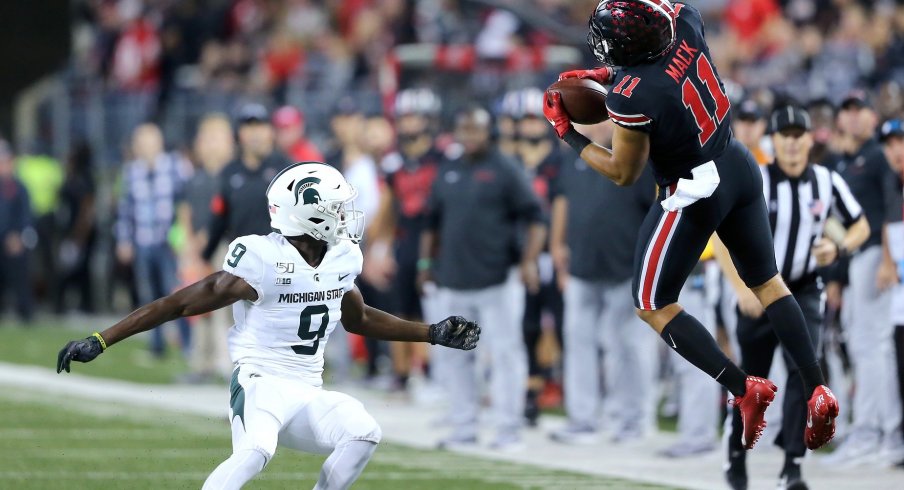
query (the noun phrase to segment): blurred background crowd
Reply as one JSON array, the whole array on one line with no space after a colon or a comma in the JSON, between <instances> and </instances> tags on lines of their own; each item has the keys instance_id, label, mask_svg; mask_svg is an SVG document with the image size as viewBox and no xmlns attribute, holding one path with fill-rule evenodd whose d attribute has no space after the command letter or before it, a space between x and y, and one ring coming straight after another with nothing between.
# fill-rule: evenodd
<instances>
[{"instance_id":1,"label":"blurred background crowd","mask_svg":"<svg viewBox=\"0 0 904 490\"><path fill-rule=\"evenodd\" d=\"M583 41L594 0L74 0L70 58L52 77L21 93L12 132L0 143L0 235L2 239L0 305L27 325L36 315L121 314L218 269L232 237L270 231L264 191L273 175L292 161L323 160L340 169L359 192L356 207L366 213L365 268L359 283L368 303L410 318L436 319L468 292L513 284L516 297L500 322L514 322L516 345L497 343L528 360L521 379L478 381L497 394L517 387L519 403L493 409L518 411L510 425L535 425L543 410L565 409L572 425L550 436L569 444L610 429L616 442L640 438L656 428L656 415L675 417L685 403L697 414L678 423L688 437L666 454L677 457L714 450L722 396L712 381L701 395L684 377L685 367L634 319L630 294L617 288L629 278L634 245L626 216L642 216L655 195L652 181L629 192L595 179L555 137L542 115L542 90L565 68L595 64ZM904 5L894 1L816 0L691 0L704 15L711 50L732 102L735 133L765 165L772 160L768 115L782 101L794 100L810 109L815 143L811 161L836 169L877 139L884 122L904 116ZM431 371L450 368L425 350L367 341L337 333L328 346L328 382L359 382L426 402L445 398L451 388L431 383ZM182 355L190 359L190 371L175 382L222 384L230 372L224 344L230 311L156 330L148 349L155 358ZM494 175L446 173L447 162L485 150L516 163L534 195L523 203L511 195L472 204L430 194L456 179L493 182ZM848 351L844 309L850 308L841 273L830 287L824 347L835 393L848 398L860 382ZM732 352L733 295L707 256L688 288L697 306L727 350ZM498 278L479 278L482 264L462 254L461 271L438 270L423 256L420 241L425 229L449 252L457 244L443 241L467 234L513 236L511 241L465 239L457 243L515 270ZM896 426L842 424L840 434L863 433L851 453L904 461L899 412ZM883 164L901 199L901 123L883 137ZM889 312L873 347L897 354L900 376L904 319ZM896 272L885 267L878 291L897 289L890 308L902 309L901 261ZM567 395L568 363L585 375L571 382L597 387L598 396ZM891 203L878 216L866 211L871 225L901 221L901 203ZM606 124L581 129L604 143L612 129ZM533 252L528 243L539 226L549 242ZM474 219L472 228L446 229L458 220ZM569 330L569 315L590 325ZM607 417L577 417L600 409ZM499 371L492 361L477 359L491 371ZM892 260L902 261L903 250L892 250ZM569 346L585 351L571 359Z\"/></svg>"}]
</instances>

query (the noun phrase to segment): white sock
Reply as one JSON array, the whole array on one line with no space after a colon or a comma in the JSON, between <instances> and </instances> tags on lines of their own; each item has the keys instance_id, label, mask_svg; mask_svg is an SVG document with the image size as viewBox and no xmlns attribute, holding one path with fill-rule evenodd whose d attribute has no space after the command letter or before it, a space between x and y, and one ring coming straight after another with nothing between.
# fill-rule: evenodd
<instances>
[{"instance_id":1,"label":"white sock","mask_svg":"<svg viewBox=\"0 0 904 490\"><path fill-rule=\"evenodd\" d=\"M220 464L209 476L203 485L202 490L238 490L260 472L266 464L267 460L263 453L254 449L244 449L233 453L231 457Z\"/></svg>"},{"instance_id":2,"label":"white sock","mask_svg":"<svg viewBox=\"0 0 904 490\"><path fill-rule=\"evenodd\" d=\"M353 440L337 445L323 465L318 481L313 490L346 490L352 485L362 472L375 451L377 444L369 441Z\"/></svg>"}]
</instances>

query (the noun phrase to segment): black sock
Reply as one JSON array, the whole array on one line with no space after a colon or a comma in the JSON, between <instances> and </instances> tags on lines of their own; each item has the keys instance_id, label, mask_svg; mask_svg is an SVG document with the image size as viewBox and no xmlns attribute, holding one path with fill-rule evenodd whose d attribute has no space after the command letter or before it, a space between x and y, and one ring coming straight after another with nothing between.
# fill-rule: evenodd
<instances>
[{"instance_id":1,"label":"black sock","mask_svg":"<svg viewBox=\"0 0 904 490\"><path fill-rule=\"evenodd\" d=\"M801 466L800 464L803 458L801 455L795 456L786 453L785 460L781 476L786 476L790 480L797 480L801 479Z\"/></svg>"},{"instance_id":2,"label":"black sock","mask_svg":"<svg viewBox=\"0 0 904 490\"><path fill-rule=\"evenodd\" d=\"M806 321L799 305L792 295L788 295L772 303L765 309L775 332L781 343L799 369L806 391L807 400L817 386L825 384L825 380L817 359L815 349L807 327Z\"/></svg>"},{"instance_id":3,"label":"black sock","mask_svg":"<svg viewBox=\"0 0 904 490\"><path fill-rule=\"evenodd\" d=\"M680 355L724 386L732 393L737 396L744 395L746 384L746 374L730 361L721 350L715 340L698 320L684 311L682 311L665 326L661 334L664 341Z\"/></svg>"}]
</instances>

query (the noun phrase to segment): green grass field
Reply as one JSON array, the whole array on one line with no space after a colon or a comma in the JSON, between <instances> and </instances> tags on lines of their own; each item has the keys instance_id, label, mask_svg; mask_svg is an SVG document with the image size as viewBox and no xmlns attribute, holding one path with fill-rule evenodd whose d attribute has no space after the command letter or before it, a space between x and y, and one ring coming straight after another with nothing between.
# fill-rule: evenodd
<instances>
[{"instance_id":1,"label":"green grass field","mask_svg":"<svg viewBox=\"0 0 904 490\"><path fill-rule=\"evenodd\" d=\"M210 471L230 453L229 431L225 422L201 417L178 415L128 407L100 405L84 400L54 400L20 392L0 400L0 412L5 416L0 432L0 487L33 490L64 487L68 489L168 489L199 488ZM591 489L634 489L659 487L543 469L436 451L426 451L383 443L355 487L361 489L539 489L544 488ZM246 489L310 488L316 480L324 457L282 449L264 471Z\"/></svg>"},{"instance_id":2,"label":"green grass field","mask_svg":"<svg viewBox=\"0 0 904 490\"><path fill-rule=\"evenodd\" d=\"M170 349L168 357L162 360L155 360L147 353L147 339L139 337L125 340L107 351L96 361L91 363L73 363L73 368L78 374L145 383L171 383L180 375L187 371L186 362L175 349ZM0 334L4 340L0 344L0 362L6 362L55 368L58 351L70 340L84 338L95 330L104 330L108 325L76 327L65 327L44 322L31 326L25 327L9 323L0 324Z\"/></svg>"},{"instance_id":3,"label":"green grass field","mask_svg":"<svg viewBox=\"0 0 904 490\"><path fill-rule=\"evenodd\" d=\"M0 414L4 414L0 430L0 488L35 490L63 487L71 489L197 489L214 467L231 453L229 426L222 420L76 398L56 399L42 394L7 390L0 398ZM551 470L464 455L383 443L355 487L359 489L620 489L662 488L651 485ZM73 363L74 370L83 375L145 383L169 383L186 369L185 363L176 352L164 361L153 361L146 353L146 340L140 338L123 341L92 364ZM0 325L0 362L55 368L57 351L69 340L83 337L98 327L69 327L45 324L28 328L8 324ZM262 474L245 488L253 489L311 488L316 480L324 457L281 449Z\"/></svg>"}]
</instances>

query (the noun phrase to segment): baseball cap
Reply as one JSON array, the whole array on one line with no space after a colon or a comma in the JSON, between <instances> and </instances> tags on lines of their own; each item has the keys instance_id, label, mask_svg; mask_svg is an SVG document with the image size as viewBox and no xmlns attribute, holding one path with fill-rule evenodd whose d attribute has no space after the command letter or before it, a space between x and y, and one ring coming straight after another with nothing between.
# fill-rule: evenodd
<instances>
[{"instance_id":1,"label":"baseball cap","mask_svg":"<svg viewBox=\"0 0 904 490\"><path fill-rule=\"evenodd\" d=\"M354 99L350 96L347 95L340 98L337 102L334 108L334 115L344 116L363 113Z\"/></svg>"},{"instance_id":2,"label":"baseball cap","mask_svg":"<svg viewBox=\"0 0 904 490\"><path fill-rule=\"evenodd\" d=\"M304 124L304 117L301 111L293 106L287 105L281 107L274 112L272 119L273 124L278 128L283 128L295 126L299 126Z\"/></svg>"},{"instance_id":3,"label":"baseball cap","mask_svg":"<svg viewBox=\"0 0 904 490\"><path fill-rule=\"evenodd\" d=\"M240 125L251 123L269 122L269 112L266 107L258 103L246 103L239 108L236 115L237 124Z\"/></svg>"},{"instance_id":4,"label":"baseball cap","mask_svg":"<svg viewBox=\"0 0 904 490\"><path fill-rule=\"evenodd\" d=\"M737 117L739 120L754 121L759 120L763 118L763 113L758 104L753 99L746 99L739 104L737 112Z\"/></svg>"},{"instance_id":5,"label":"baseball cap","mask_svg":"<svg viewBox=\"0 0 904 490\"><path fill-rule=\"evenodd\" d=\"M811 122L809 114L806 110L798 106L787 105L774 110L770 118L770 125L773 132L778 132L792 128L798 128L807 131L811 130Z\"/></svg>"},{"instance_id":6,"label":"baseball cap","mask_svg":"<svg viewBox=\"0 0 904 490\"><path fill-rule=\"evenodd\" d=\"M843 111L853 107L860 108L872 108L871 100L869 95L866 91L859 89L849 91L842 100L840 107Z\"/></svg>"},{"instance_id":7,"label":"baseball cap","mask_svg":"<svg viewBox=\"0 0 904 490\"><path fill-rule=\"evenodd\" d=\"M879 141L884 142L892 137L904 137L904 123L899 119L891 119L886 121L880 126L879 133Z\"/></svg>"}]
</instances>

